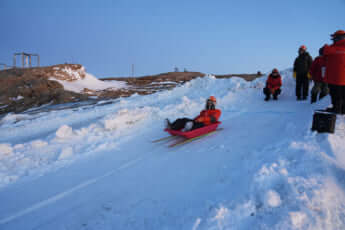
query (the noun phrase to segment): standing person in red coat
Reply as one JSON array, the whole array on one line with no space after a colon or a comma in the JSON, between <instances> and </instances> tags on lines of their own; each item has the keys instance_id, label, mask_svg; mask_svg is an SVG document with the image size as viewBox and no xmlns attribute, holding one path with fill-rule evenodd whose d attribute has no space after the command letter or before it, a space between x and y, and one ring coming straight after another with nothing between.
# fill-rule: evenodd
<instances>
[{"instance_id":1,"label":"standing person in red coat","mask_svg":"<svg viewBox=\"0 0 345 230\"><path fill-rule=\"evenodd\" d=\"M319 96L319 100L320 100L329 93L328 85L324 82L325 68L325 61L323 57L323 47L319 49L319 56L315 58L310 68L310 73L314 82L314 85L311 91L311 103L315 103L317 100L318 94Z\"/></svg>"},{"instance_id":2,"label":"standing person in red coat","mask_svg":"<svg viewBox=\"0 0 345 230\"><path fill-rule=\"evenodd\" d=\"M273 95L273 99L276 100L278 99L278 95L282 92L281 91L280 87L282 86L282 82L281 77L277 69L273 69L272 73L268 76L268 78L266 82L266 86L263 90L263 91L266 96L265 101L267 101L270 99L270 95Z\"/></svg>"},{"instance_id":3,"label":"standing person in red coat","mask_svg":"<svg viewBox=\"0 0 345 230\"><path fill-rule=\"evenodd\" d=\"M216 99L214 96L210 96L206 101L206 105L204 110L202 110L198 116L193 119L187 118L180 118L171 123L168 118L165 120L167 129L178 130L182 130L183 132L193 130L199 128L218 122L218 120L221 115L221 110L215 108L216 104Z\"/></svg>"},{"instance_id":4,"label":"standing person in red coat","mask_svg":"<svg viewBox=\"0 0 345 230\"><path fill-rule=\"evenodd\" d=\"M339 30L331 35L333 42L333 44L329 46L327 44L324 48L324 53L326 68L325 78L325 82L327 82L329 86L333 107L326 110L340 114L345 114L345 30Z\"/></svg>"}]
</instances>

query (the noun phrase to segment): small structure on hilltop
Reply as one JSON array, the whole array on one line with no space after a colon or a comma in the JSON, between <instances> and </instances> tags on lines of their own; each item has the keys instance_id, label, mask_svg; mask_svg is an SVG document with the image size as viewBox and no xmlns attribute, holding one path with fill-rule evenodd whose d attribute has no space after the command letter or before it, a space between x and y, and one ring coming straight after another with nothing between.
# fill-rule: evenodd
<instances>
[{"instance_id":1,"label":"small structure on hilltop","mask_svg":"<svg viewBox=\"0 0 345 230\"><path fill-rule=\"evenodd\" d=\"M0 70L6 70L8 66L6 64L0 63ZM1 69L1 67L2 67L2 68Z\"/></svg>"},{"instance_id":2,"label":"small structure on hilltop","mask_svg":"<svg viewBox=\"0 0 345 230\"><path fill-rule=\"evenodd\" d=\"M17 56L19 56L21 55L22 64L22 68L28 67L32 67L32 63L31 58L32 56L37 57L37 65L39 68L40 64L40 56L37 54L33 54L27 53L21 52L23 53L16 53L14 54L13 63L13 67L16 68L16 60Z\"/></svg>"}]
</instances>

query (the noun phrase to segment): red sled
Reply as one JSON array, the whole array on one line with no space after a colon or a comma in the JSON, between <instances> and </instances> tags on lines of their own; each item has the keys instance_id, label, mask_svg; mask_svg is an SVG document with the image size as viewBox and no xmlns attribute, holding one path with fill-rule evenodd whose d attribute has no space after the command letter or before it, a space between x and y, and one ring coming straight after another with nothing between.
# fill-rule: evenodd
<instances>
[{"instance_id":1,"label":"red sled","mask_svg":"<svg viewBox=\"0 0 345 230\"><path fill-rule=\"evenodd\" d=\"M178 130L165 129L165 131L174 136L180 136L184 137L188 139L194 138L208 133L216 130L217 128L221 123L220 121L217 122L200 128L185 132Z\"/></svg>"}]
</instances>

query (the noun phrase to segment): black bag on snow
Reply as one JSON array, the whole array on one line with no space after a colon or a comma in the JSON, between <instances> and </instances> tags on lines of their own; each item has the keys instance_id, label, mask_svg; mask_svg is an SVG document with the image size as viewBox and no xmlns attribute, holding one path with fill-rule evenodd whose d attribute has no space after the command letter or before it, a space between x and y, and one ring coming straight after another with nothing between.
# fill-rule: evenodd
<instances>
[{"instance_id":1,"label":"black bag on snow","mask_svg":"<svg viewBox=\"0 0 345 230\"><path fill-rule=\"evenodd\" d=\"M336 114L322 111L315 111L315 112L313 116L312 131L316 131L320 133L324 133L325 132L330 133L334 133L336 121Z\"/></svg>"}]
</instances>

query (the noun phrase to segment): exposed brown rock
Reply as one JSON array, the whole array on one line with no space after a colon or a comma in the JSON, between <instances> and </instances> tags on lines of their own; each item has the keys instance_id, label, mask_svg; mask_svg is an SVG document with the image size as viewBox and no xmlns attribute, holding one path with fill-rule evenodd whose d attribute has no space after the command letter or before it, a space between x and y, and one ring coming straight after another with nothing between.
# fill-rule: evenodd
<instances>
[{"instance_id":1,"label":"exposed brown rock","mask_svg":"<svg viewBox=\"0 0 345 230\"><path fill-rule=\"evenodd\" d=\"M100 97L109 98L115 98L120 96L123 97L130 96L135 93L141 95L145 95L154 93L165 90L171 89L179 85L198 77L204 77L205 74L198 72L167 72L169 73L164 73L156 75L147 76L139 77L127 77L105 78L99 80L107 81L114 80L127 82L128 88L115 91L104 91L99 94Z\"/></svg>"},{"instance_id":2,"label":"exposed brown rock","mask_svg":"<svg viewBox=\"0 0 345 230\"><path fill-rule=\"evenodd\" d=\"M83 68L81 65L56 65L58 66L43 67L22 69L18 68L0 71L0 114L11 112L21 112L29 108L49 103L57 104L87 99L87 96L67 91L65 91L62 85L55 81L50 81L49 78L52 77L68 80L75 78L75 75L68 77L68 73L60 70L67 67L77 71Z\"/></svg>"}]
</instances>

